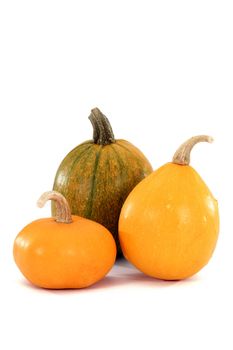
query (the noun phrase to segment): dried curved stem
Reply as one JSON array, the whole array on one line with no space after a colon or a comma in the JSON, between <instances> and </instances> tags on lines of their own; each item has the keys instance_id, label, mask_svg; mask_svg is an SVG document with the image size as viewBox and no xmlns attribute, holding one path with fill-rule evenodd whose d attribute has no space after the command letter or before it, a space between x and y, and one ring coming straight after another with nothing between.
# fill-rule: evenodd
<instances>
[{"instance_id":1,"label":"dried curved stem","mask_svg":"<svg viewBox=\"0 0 233 350\"><path fill-rule=\"evenodd\" d=\"M54 200L56 205L56 219L55 217L56 222L61 223L72 223L72 218L70 208L68 203L65 197L60 193L56 191L50 191L43 193L37 202L37 205L41 208L43 207L48 200Z\"/></svg>"},{"instance_id":2,"label":"dried curved stem","mask_svg":"<svg viewBox=\"0 0 233 350\"><path fill-rule=\"evenodd\" d=\"M105 115L97 108L93 108L89 117L93 127L93 139L94 143L101 145L107 145L115 142L115 140L112 128L109 121Z\"/></svg>"},{"instance_id":3,"label":"dried curved stem","mask_svg":"<svg viewBox=\"0 0 233 350\"><path fill-rule=\"evenodd\" d=\"M197 143L202 142L207 142L211 143L213 142L213 138L211 136L203 135L198 135L200 136L195 136L189 139L181 145L175 153L173 157L173 158L172 162L176 164L183 165L189 165L190 163L190 154L192 149Z\"/></svg>"}]
</instances>

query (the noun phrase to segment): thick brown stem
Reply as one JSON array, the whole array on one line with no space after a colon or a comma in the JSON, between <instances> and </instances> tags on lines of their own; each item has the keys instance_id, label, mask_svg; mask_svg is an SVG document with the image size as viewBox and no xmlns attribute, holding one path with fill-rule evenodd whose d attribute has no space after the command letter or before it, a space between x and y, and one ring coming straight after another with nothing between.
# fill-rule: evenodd
<instances>
[{"instance_id":1,"label":"thick brown stem","mask_svg":"<svg viewBox=\"0 0 233 350\"><path fill-rule=\"evenodd\" d=\"M97 108L93 108L89 117L93 127L93 140L95 144L103 145L107 145L115 142L114 134L109 121L105 115Z\"/></svg>"},{"instance_id":2,"label":"thick brown stem","mask_svg":"<svg viewBox=\"0 0 233 350\"><path fill-rule=\"evenodd\" d=\"M202 142L207 142L211 143L213 142L213 138L209 136L205 135L198 135L200 136L195 136L189 139L180 146L176 152L173 157L173 163L181 165L189 165L190 163L190 154L192 149L197 143Z\"/></svg>"},{"instance_id":3,"label":"thick brown stem","mask_svg":"<svg viewBox=\"0 0 233 350\"><path fill-rule=\"evenodd\" d=\"M37 202L37 205L41 208L43 207L48 200L54 200L56 205L56 219L55 217L56 222L61 223L68 223L66 224L72 223L72 218L70 208L68 203L65 197L60 193L56 191L50 191L43 193Z\"/></svg>"}]
</instances>

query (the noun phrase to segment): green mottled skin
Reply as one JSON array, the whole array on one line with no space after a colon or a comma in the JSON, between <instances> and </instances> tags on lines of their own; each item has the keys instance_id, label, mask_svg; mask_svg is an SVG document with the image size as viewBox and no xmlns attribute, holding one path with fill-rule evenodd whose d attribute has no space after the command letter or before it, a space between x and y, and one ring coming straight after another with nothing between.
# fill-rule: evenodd
<instances>
[{"instance_id":1,"label":"green mottled skin","mask_svg":"<svg viewBox=\"0 0 233 350\"><path fill-rule=\"evenodd\" d=\"M118 249L118 256L121 252L118 237L118 221L120 212L123 204L126 198L133 188L143 179L152 172L152 168L150 164L143 154L134 146L125 140L116 140L116 142L106 145L99 145L89 141L81 144L72 150L63 160L58 169L55 179L53 189L59 192L65 196L70 206L72 214L77 215L94 220L105 226L113 235L116 241ZM55 215L55 206L52 206L52 214Z\"/></svg>"}]
</instances>

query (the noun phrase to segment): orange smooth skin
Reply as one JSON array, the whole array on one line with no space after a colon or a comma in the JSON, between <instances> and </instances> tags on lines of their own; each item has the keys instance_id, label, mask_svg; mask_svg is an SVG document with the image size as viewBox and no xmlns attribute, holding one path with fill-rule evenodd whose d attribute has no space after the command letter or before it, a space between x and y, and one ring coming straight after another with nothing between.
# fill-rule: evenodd
<instances>
[{"instance_id":1,"label":"orange smooth skin","mask_svg":"<svg viewBox=\"0 0 233 350\"><path fill-rule=\"evenodd\" d=\"M34 221L25 227L18 235L15 240L13 252L15 261L22 273L30 282L39 287L56 289L71 288L83 288L91 285L103 278L112 267L115 261L116 255L116 247L114 239L108 230L98 223L76 216L72 216L73 222L69 224L63 223L58 223L52 218L46 218Z\"/></svg>"},{"instance_id":2,"label":"orange smooth skin","mask_svg":"<svg viewBox=\"0 0 233 350\"><path fill-rule=\"evenodd\" d=\"M207 264L214 250L217 241L219 229L219 218L217 202L197 172L190 166L167 163L138 184L129 195L122 209L119 222L119 236L122 249L125 257L139 269L146 274L156 278L168 280L178 280L192 276Z\"/></svg>"}]
</instances>

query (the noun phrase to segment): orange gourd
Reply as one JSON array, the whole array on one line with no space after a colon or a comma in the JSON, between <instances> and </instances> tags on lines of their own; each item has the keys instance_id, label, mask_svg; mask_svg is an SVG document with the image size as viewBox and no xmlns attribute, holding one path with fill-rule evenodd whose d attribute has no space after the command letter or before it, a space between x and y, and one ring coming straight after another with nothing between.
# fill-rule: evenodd
<instances>
[{"instance_id":1,"label":"orange gourd","mask_svg":"<svg viewBox=\"0 0 233 350\"><path fill-rule=\"evenodd\" d=\"M189 164L191 150L196 143L203 141L212 142L211 138L203 135L194 137L183 144L174 155L173 162L165 164L139 183L128 196L121 211L119 222L119 238L124 256L139 269L146 274L156 278L168 280L178 280L192 276L208 263L216 245L219 229L219 221L218 204L210 191L199 175Z\"/></svg>"},{"instance_id":2,"label":"orange gourd","mask_svg":"<svg viewBox=\"0 0 233 350\"><path fill-rule=\"evenodd\" d=\"M59 193L55 191L51 191L43 194L38 202L38 206L43 206L48 199L54 200L57 208L57 214L56 219L52 218L45 218L34 221L25 227L18 235L15 239L13 253L15 261L20 270L23 274L30 282L39 287L56 289L73 288L82 288L90 286L104 277L113 265L116 257L116 244L110 232L103 226L93 221L77 216L71 216L69 205L65 198Z\"/></svg>"}]
</instances>

